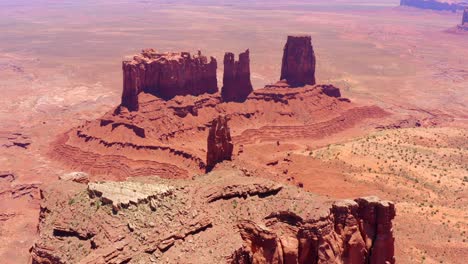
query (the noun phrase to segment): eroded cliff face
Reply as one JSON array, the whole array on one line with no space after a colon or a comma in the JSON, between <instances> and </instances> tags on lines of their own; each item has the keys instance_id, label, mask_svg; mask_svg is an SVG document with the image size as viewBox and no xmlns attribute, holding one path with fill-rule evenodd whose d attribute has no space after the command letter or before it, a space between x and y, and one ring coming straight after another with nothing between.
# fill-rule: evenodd
<instances>
[{"instance_id":1,"label":"eroded cliff face","mask_svg":"<svg viewBox=\"0 0 468 264\"><path fill-rule=\"evenodd\" d=\"M232 156L233 149L233 145L231 137L230 130L228 126L228 120L226 116L219 116L214 120L213 120L210 128L207 140L207 164L206 171L208 172L212 170L216 164L221 162L225 160L231 160Z\"/></svg>"},{"instance_id":2,"label":"eroded cliff face","mask_svg":"<svg viewBox=\"0 0 468 264\"><path fill-rule=\"evenodd\" d=\"M249 50L247 50L243 53L240 53L238 62L235 60L235 56L233 53L227 52L224 57L224 68L223 83L223 87L221 91L221 95L224 102L244 102L249 94L253 91L253 89L250 78L250 65Z\"/></svg>"},{"instance_id":3,"label":"eroded cliff face","mask_svg":"<svg viewBox=\"0 0 468 264\"><path fill-rule=\"evenodd\" d=\"M123 61L123 83L122 106L126 107L131 111L135 111L139 109L138 100L138 94L144 91L164 99L170 99L178 95L198 95L206 93L215 93L218 91L216 74L217 64L216 60L212 56L209 61L206 57L201 55L201 52L194 56L187 52L175 53L159 53L152 49L146 49L140 54L135 56L131 59Z\"/></svg>"},{"instance_id":4,"label":"eroded cliff face","mask_svg":"<svg viewBox=\"0 0 468 264\"><path fill-rule=\"evenodd\" d=\"M281 72L281 80L285 80L291 87L300 87L306 85L313 85L316 83L315 76L315 72L316 60L311 41L311 36L288 36L287 42L284 49Z\"/></svg>"},{"instance_id":5,"label":"eroded cliff face","mask_svg":"<svg viewBox=\"0 0 468 264\"><path fill-rule=\"evenodd\" d=\"M328 216L315 219L305 219L297 214L290 212L275 212L266 217L264 222L258 223L251 221L243 221L238 225L244 242L243 246L232 255L232 263L240 264L259 263L279 263L283 264L298 263L336 263L359 264L395 263L394 252L394 240L392 228L392 221L395 216L395 207L393 203L386 201L382 201L375 197L367 197L354 200L345 200L334 203Z\"/></svg>"}]
</instances>

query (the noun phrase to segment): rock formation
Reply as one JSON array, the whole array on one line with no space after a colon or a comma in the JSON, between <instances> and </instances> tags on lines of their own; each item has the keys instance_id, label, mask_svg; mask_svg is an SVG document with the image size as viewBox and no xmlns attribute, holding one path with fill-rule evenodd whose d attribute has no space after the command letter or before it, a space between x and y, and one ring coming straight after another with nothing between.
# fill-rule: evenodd
<instances>
[{"instance_id":1,"label":"rock formation","mask_svg":"<svg viewBox=\"0 0 468 264\"><path fill-rule=\"evenodd\" d=\"M158 199L162 197L169 196L173 191L171 187L161 184L148 184L136 182L102 182L98 183L88 183L88 192L91 197L96 197L100 198L103 204L112 204L113 211L118 211L123 208L128 208L131 204L150 203L150 207L152 199Z\"/></svg>"},{"instance_id":2,"label":"rock formation","mask_svg":"<svg viewBox=\"0 0 468 264\"><path fill-rule=\"evenodd\" d=\"M128 60L124 60L122 65L123 69L123 83L122 106L127 107L130 111L134 111L138 110L138 94L142 92L150 93L164 99L170 99L178 95L199 95L205 93L215 93L218 91L216 74L217 62L212 56L209 62L207 57L201 55L201 52L194 56L187 52L175 53L159 53L152 49L145 49L141 53Z\"/></svg>"},{"instance_id":3,"label":"rock formation","mask_svg":"<svg viewBox=\"0 0 468 264\"><path fill-rule=\"evenodd\" d=\"M337 202L332 206L329 217L317 219L305 219L292 212L275 212L266 217L266 222L261 224L246 220L241 222L238 226L245 245L233 254L232 263L240 264L261 263L271 263L275 264L284 263L337 263L358 264L365 263L374 264L387 263L391 264L395 263L394 252L394 240L392 226L392 221L395 216L395 208L393 203L386 201L381 201L375 197L367 197L354 200L346 200Z\"/></svg>"},{"instance_id":4,"label":"rock formation","mask_svg":"<svg viewBox=\"0 0 468 264\"><path fill-rule=\"evenodd\" d=\"M228 120L226 116L220 116L212 121L207 141L207 160L206 171L208 172L212 170L216 164L221 162L225 160L231 160L232 156L233 149L232 138L231 140L230 130L228 126Z\"/></svg>"},{"instance_id":5,"label":"rock formation","mask_svg":"<svg viewBox=\"0 0 468 264\"><path fill-rule=\"evenodd\" d=\"M215 131L222 124L210 127L213 120L222 115L230 117L230 126L235 134L232 139L238 146L299 139L314 140L336 133L340 133L357 125L375 128L374 124L363 120L370 118L380 118L389 114L375 106L359 106L342 97L339 89L331 85L314 85L315 58L310 36L290 36L285 47L282 72L285 79L261 89L252 90L249 78L249 51L241 53L237 62L231 52L225 55L225 66L224 86L221 94L216 92L216 60L208 63L206 58L199 54L194 57L187 53L158 53L153 50L145 50L139 55L123 63L124 75L124 90L122 105L110 111L100 118L86 123L57 137L49 154L73 170L81 170L101 179L123 180L128 177L155 175L165 178L186 178L212 169L218 162L231 159L232 147L230 136L223 131ZM198 96L179 96L166 100L178 94L190 94ZM227 101L237 101L242 103L222 103ZM207 133L210 129L207 149Z\"/></svg>"},{"instance_id":6,"label":"rock formation","mask_svg":"<svg viewBox=\"0 0 468 264\"><path fill-rule=\"evenodd\" d=\"M315 76L315 71L316 61L314 52L311 41L311 36L288 36L287 42L284 48L284 52L282 61L281 80L286 80L291 87L298 87L306 85L313 85L316 83Z\"/></svg>"},{"instance_id":7,"label":"rock formation","mask_svg":"<svg viewBox=\"0 0 468 264\"><path fill-rule=\"evenodd\" d=\"M447 32L455 33L459 33L466 34L468 31L468 7L466 8L465 8L462 14L461 24L457 25L455 28L451 29L450 28Z\"/></svg>"},{"instance_id":8,"label":"rock formation","mask_svg":"<svg viewBox=\"0 0 468 264\"><path fill-rule=\"evenodd\" d=\"M321 85L323 93L331 97L341 98L341 94L340 89L332 85Z\"/></svg>"},{"instance_id":9,"label":"rock formation","mask_svg":"<svg viewBox=\"0 0 468 264\"><path fill-rule=\"evenodd\" d=\"M341 133L355 126L366 126L370 129L375 129L375 120L385 117L389 114L379 107L359 105L351 102L345 98L339 97L339 89L330 85L318 85L292 89L287 85L277 85L254 90L243 104L222 103L220 94L178 97L168 101L147 93L139 94L140 109L137 114L124 111L118 113L113 109L99 119L84 124L60 136L53 144L50 153L51 157L63 163L71 170L84 171L102 179L124 180L128 177L155 175L165 178L186 178L206 171L207 145L207 135L213 121L221 114L230 117L229 125L233 142L236 146L270 142L304 139L314 141L336 133Z\"/></svg>"},{"instance_id":10,"label":"rock formation","mask_svg":"<svg viewBox=\"0 0 468 264\"><path fill-rule=\"evenodd\" d=\"M16 147L24 149L28 149L32 143L32 141L29 136L24 134L20 132L0 131L0 148L2 147L7 148L11 148Z\"/></svg>"},{"instance_id":11,"label":"rock formation","mask_svg":"<svg viewBox=\"0 0 468 264\"><path fill-rule=\"evenodd\" d=\"M229 52L225 53L224 60L224 68L223 83L223 87L221 91L222 98L224 102L244 102L249 94L253 91L253 89L250 78L250 68L249 49L244 52L239 54L239 60L235 62L235 55Z\"/></svg>"},{"instance_id":12,"label":"rock formation","mask_svg":"<svg viewBox=\"0 0 468 264\"><path fill-rule=\"evenodd\" d=\"M400 5L403 6L408 6L415 7L423 9L442 10L456 11L457 10L463 9L468 6L468 2L458 1L452 1L432 0L400 0Z\"/></svg>"},{"instance_id":13,"label":"rock formation","mask_svg":"<svg viewBox=\"0 0 468 264\"><path fill-rule=\"evenodd\" d=\"M392 220L395 215L395 208L393 203L370 197L353 200L332 201L328 198L308 193L294 186L282 185L260 177L247 176L241 171L230 168L217 170L209 174L197 176L193 179L169 181L155 177L141 178L123 182L109 182L85 185L67 181L57 182L43 188L38 238L31 249L32 264L67 263L186 263L188 258L193 263L293 263L345 263L350 264L373 263L395 263L393 243ZM119 199L123 203L117 213L112 208Z\"/></svg>"}]
</instances>

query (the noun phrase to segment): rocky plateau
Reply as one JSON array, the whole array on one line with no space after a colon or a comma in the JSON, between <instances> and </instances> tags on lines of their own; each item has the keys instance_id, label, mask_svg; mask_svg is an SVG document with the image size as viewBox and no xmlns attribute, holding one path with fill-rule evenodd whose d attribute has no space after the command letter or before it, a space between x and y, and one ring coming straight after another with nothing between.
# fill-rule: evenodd
<instances>
[{"instance_id":1,"label":"rocky plateau","mask_svg":"<svg viewBox=\"0 0 468 264\"><path fill-rule=\"evenodd\" d=\"M31 249L33 263L339 263L395 263L392 227L392 219L396 216L393 203L373 197L368 197L351 200L334 201L303 191L296 187L283 185L256 177L248 177L241 171L230 168L220 170L189 180L167 180L155 177L136 179L119 183L105 182L82 184L71 182L60 182L41 190L42 198L39 229L40 238Z\"/></svg>"}]
</instances>

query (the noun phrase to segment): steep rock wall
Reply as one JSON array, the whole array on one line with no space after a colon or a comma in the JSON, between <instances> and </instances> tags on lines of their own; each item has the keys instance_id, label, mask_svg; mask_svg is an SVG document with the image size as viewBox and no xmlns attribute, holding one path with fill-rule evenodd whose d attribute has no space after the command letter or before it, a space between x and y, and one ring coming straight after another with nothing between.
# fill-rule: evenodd
<instances>
[{"instance_id":1,"label":"steep rock wall","mask_svg":"<svg viewBox=\"0 0 468 264\"><path fill-rule=\"evenodd\" d=\"M392 226L392 220L395 216L395 207L392 202L382 201L375 197L367 197L354 200L346 200L337 202L332 206L329 216L318 219L305 219L291 212L276 212L267 217L265 223L256 223L252 221L243 221L238 225L245 245L233 254L231 263L241 264L258 263L279 263L283 264L296 263L336 263L359 264L395 263L394 250L394 240Z\"/></svg>"},{"instance_id":2,"label":"steep rock wall","mask_svg":"<svg viewBox=\"0 0 468 264\"><path fill-rule=\"evenodd\" d=\"M152 49L146 49L140 54L135 56L131 59L123 61L123 83L122 106L126 107L131 111L135 111L139 109L138 100L138 94L144 91L164 99L170 99L178 95L199 95L205 93L215 93L218 91L216 74L217 62L213 57L208 61L207 57L201 55L201 52L194 56L187 52L175 53L159 53Z\"/></svg>"}]
</instances>

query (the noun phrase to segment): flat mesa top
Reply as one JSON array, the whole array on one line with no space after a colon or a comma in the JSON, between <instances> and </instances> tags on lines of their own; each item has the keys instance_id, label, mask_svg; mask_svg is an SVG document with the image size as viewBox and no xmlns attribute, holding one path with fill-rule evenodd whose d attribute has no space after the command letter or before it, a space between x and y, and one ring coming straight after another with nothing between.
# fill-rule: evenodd
<instances>
[{"instance_id":1,"label":"flat mesa top","mask_svg":"<svg viewBox=\"0 0 468 264\"><path fill-rule=\"evenodd\" d=\"M124 63L131 64L148 63L155 62L160 61L158 62L173 61L179 61L183 59L187 59L200 60L204 63L207 63L207 58L202 55L200 51L195 55L191 56L190 52L158 52L157 50L149 48L150 49L143 49L140 54L137 54L133 56L126 56L123 60Z\"/></svg>"},{"instance_id":2,"label":"flat mesa top","mask_svg":"<svg viewBox=\"0 0 468 264\"><path fill-rule=\"evenodd\" d=\"M310 35L302 35L298 34L300 35L292 35L288 36L288 40L290 38L294 39L298 38L297 39L307 38L305 39L310 39L313 37Z\"/></svg>"}]
</instances>

